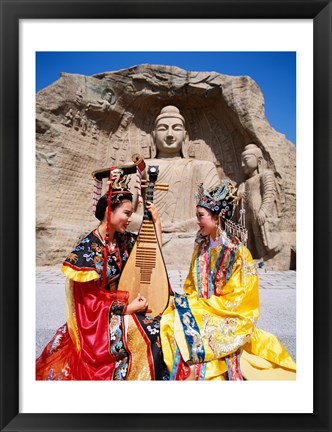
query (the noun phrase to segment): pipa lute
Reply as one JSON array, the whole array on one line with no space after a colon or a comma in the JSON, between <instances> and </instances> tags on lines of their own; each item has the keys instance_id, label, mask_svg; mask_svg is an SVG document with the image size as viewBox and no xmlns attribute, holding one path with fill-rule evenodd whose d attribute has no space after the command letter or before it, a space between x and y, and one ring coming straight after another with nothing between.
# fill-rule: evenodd
<instances>
[{"instance_id":1,"label":"pipa lute","mask_svg":"<svg viewBox=\"0 0 332 432\"><path fill-rule=\"evenodd\" d=\"M169 281L164 261L159 243L157 237L154 224L150 214L145 207L143 221L139 231L137 240L125 266L121 275L118 286L118 290L124 290L129 292L129 302L133 300L139 293L148 300L148 314L152 316L156 316L162 313L168 305L169 297ZM149 179L147 186L146 201L153 202L153 198L155 186L159 171L159 166L148 166L148 173ZM167 190L167 185L160 186L156 185L156 189Z\"/></svg>"}]
</instances>

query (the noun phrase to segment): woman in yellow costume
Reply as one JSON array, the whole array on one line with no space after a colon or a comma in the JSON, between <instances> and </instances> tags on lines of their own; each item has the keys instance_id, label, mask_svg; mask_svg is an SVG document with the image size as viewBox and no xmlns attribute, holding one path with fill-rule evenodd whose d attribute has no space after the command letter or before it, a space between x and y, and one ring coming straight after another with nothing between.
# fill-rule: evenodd
<instances>
[{"instance_id":1,"label":"woman in yellow costume","mask_svg":"<svg viewBox=\"0 0 332 432\"><path fill-rule=\"evenodd\" d=\"M197 222L200 229L197 235L189 273L185 282L183 295L175 293L174 300L164 312L161 322L161 336L164 359L169 370L171 380L294 380L296 376L296 364L276 337L270 333L256 328L259 312L258 276L250 253L246 246L246 231L230 221L236 202L234 187L230 181L225 180L217 187L205 191L203 185L199 185L197 208Z\"/></svg>"}]
</instances>

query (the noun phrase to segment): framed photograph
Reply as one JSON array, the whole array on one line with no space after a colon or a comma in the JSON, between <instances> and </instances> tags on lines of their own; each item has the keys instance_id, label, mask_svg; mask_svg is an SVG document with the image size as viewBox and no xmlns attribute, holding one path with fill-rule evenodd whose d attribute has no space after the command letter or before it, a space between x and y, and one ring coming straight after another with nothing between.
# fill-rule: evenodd
<instances>
[{"instance_id":1,"label":"framed photograph","mask_svg":"<svg viewBox=\"0 0 332 432\"><path fill-rule=\"evenodd\" d=\"M238 0L209 2L185 1L158 1L151 3L139 1L65 2L46 0L41 3L0 0L1 4L1 186L1 346L1 409L0 426L2 431L67 430L98 431L249 430L332 430L329 402L331 398L331 348L330 249L331 245L330 232L331 97L331 28L332 6L330 1L249 1L244 3ZM239 382L220 384L213 382L186 383L176 382L150 383L134 382L111 385L107 382L35 382L35 259L36 255L35 232L35 95L36 51L113 51L297 51L297 225L297 249L302 266L297 272L297 380L286 384L279 382Z\"/></svg>"}]
</instances>

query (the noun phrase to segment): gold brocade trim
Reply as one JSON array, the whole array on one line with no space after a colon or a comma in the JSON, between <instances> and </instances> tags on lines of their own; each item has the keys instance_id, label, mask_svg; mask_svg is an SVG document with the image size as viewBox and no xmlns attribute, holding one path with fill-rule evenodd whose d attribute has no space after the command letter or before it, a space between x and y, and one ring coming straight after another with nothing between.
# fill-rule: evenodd
<instances>
[{"instance_id":1,"label":"gold brocade trim","mask_svg":"<svg viewBox=\"0 0 332 432\"><path fill-rule=\"evenodd\" d=\"M180 351L182 357L185 362L187 362L190 358L190 354L188 345L185 336L180 318L177 310L175 310L174 313L174 340L175 340Z\"/></svg>"},{"instance_id":2,"label":"gold brocade trim","mask_svg":"<svg viewBox=\"0 0 332 432\"><path fill-rule=\"evenodd\" d=\"M80 282L90 282L88 281L99 279L99 275L96 270L93 269L89 270L83 270L77 271L66 265L63 265L61 270L65 275L68 278L75 281Z\"/></svg>"},{"instance_id":3,"label":"gold brocade trim","mask_svg":"<svg viewBox=\"0 0 332 432\"><path fill-rule=\"evenodd\" d=\"M66 286L66 303L67 325L69 334L75 347L77 351L81 351L81 347L79 335L77 321L75 304L74 293L73 286L74 288L74 281L67 279Z\"/></svg>"},{"instance_id":4,"label":"gold brocade trim","mask_svg":"<svg viewBox=\"0 0 332 432\"><path fill-rule=\"evenodd\" d=\"M148 360L147 351L147 347L146 343L137 326L131 315L128 315L127 343L127 346L131 356L131 365L127 380L151 380L150 370Z\"/></svg>"},{"instance_id":5,"label":"gold brocade trim","mask_svg":"<svg viewBox=\"0 0 332 432\"><path fill-rule=\"evenodd\" d=\"M246 275L251 276L257 277L258 276L257 271L255 265L253 261L246 261L244 265L244 270L246 274Z\"/></svg>"}]
</instances>

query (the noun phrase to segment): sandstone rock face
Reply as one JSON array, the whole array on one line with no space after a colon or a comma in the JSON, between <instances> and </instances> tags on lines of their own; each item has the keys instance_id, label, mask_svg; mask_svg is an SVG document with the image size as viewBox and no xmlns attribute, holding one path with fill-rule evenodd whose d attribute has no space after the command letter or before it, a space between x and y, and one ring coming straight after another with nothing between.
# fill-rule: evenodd
<instances>
[{"instance_id":1,"label":"sandstone rock face","mask_svg":"<svg viewBox=\"0 0 332 432\"><path fill-rule=\"evenodd\" d=\"M60 79L36 95L36 207L37 265L59 264L82 236L98 225L92 211L92 170L131 161L132 154L139 152L147 161L154 158L152 136L155 118L165 105L177 106L185 119L188 136L186 152L188 158L213 162L220 178L229 178L239 185L246 180L241 166L241 154L246 145L254 143L261 149L270 169L282 178L285 196L285 205L280 225L280 236L284 246L282 251L265 264L269 270L289 270L292 249L295 245L296 234L295 217L296 202L295 167L296 150L294 145L269 125L264 113L264 97L256 83L249 76L235 77L209 72L192 72L169 66L141 65L132 68L90 76L62 73ZM189 267L195 234L191 232L165 233L163 250L166 263L169 269L185 269Z\"/></svg>"}]
</instances>

